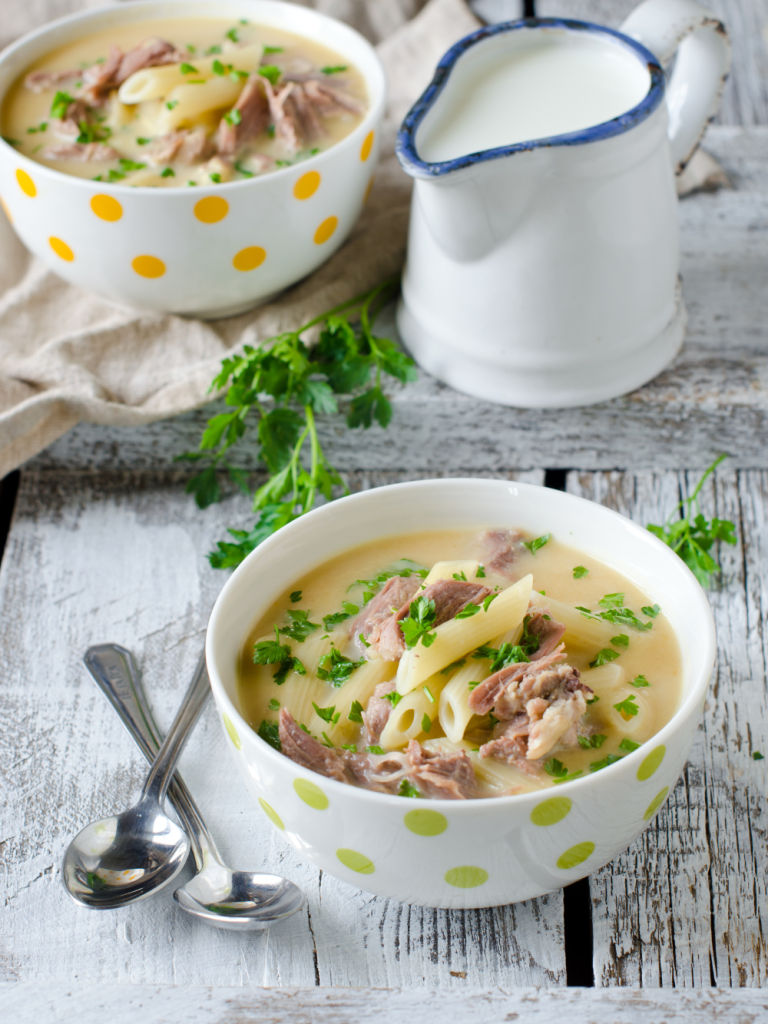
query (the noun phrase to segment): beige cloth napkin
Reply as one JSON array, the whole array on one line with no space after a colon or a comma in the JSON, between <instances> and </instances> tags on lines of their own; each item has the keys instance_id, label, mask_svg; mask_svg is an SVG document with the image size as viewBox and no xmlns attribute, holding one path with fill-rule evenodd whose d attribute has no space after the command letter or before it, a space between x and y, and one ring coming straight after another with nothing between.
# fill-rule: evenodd
<instances>
[{"instance_id":1,"label":"beige cloth napkin","mask_svg":"<svg viewBox=\"0 0 768 1024\"><path fill-rule=\"evenodd\" d=\"M369 203L347 242L323 267L269 304L234 319L206 322L120 309L64 283L28 254L0 213L0 477L16 468L81 421L122 426L138 425L179 414L205 402L210 381L226 353L294 327L399 271L404 260L411 181L398 166L393 150L395 133L402 117L430 80L436 62L452 43L479 25L462 0L394 0L304 0L309 5L349 21L376 42L389 79L389 105L383 133L382 156ZM2 26L3 42L73 8L102 5L100 0L31 0L24 4L13 4ZM708 164L687 188L697 188L712 169Z\"/></svg>"}]
</instances>

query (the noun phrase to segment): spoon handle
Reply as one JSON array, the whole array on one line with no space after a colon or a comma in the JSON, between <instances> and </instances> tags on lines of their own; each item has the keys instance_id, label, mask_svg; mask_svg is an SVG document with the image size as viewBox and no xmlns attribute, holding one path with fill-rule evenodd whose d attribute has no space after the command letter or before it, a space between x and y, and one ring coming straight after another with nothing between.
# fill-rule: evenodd
<instances>
[{"instance_id":1,"label":"spoon handle","mask_svg":"<svg viewBox=\"0 0 768 1024\"><path fill-rule=\"evenodd\" d=\"M140 675L131 652L117 644L105 644L90 647L83 658L88 670L117 713L126 728L150 764L154 762L163 738L162 733L155 721L142 686ZM191 840L192 850L198 870L211 861L222 862L219 853L194 801L180 775L175 773L168 794Z\"/></svg>"}]
</instances>

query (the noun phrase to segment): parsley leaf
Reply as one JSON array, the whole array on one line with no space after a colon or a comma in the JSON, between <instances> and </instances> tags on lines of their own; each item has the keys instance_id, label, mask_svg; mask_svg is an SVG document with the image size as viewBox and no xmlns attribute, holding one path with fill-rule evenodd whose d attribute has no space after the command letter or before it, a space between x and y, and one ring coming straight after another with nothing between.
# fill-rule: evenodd
<instances>
[{"instance_id":1,"label":"parsley leaf","mask_svg":"<svg viewBox=\"0 0 768 1024\"><path fill-rule=\"evenodd\" d=\"M583 566L577 566L572 569L574 579L579 579L583 578L588 575L589 570Z\"/></svg>"},{"instance_id":2,"label":"parsley leaf","mask_svg":"<svg viewBox=\"0 0 768 1024\"><path fill-rule=\"evenodd\" d=\"M555 784L566 782L583 774L581 770L574 772L570 772L562 762L555 758L550 758L543 766L545 771L554 779Z\"/></svg>"},{"instance_id":3,"label":"parsley leaf","mask_svg":"<svg viewBox=\"0 0 768 1024\"><path fill-rule=\"evenodd\" d=\"M428 685L424 684L422 687L423 691L430 703L435 703L436 699L432 693Z\"/></svg>"},{"instance_id":4,"label":"parsley leaf","mask_svg":"<svg viewBox=\"0 0 768 1024\"><path fill-rule=\"evenodd\" d=\"M301 601L302 597L302 591L298 590L291 593L290 596L290 601L293 603L297 603Z\"/></svg>"},{"instance_id":5,"label":"parsley leaf","mask_svg":"<svg viewBox=\"0 0 768 1024\"><path fill-rule=\"evenodd\" d=\"M403 695L399 694L396 690L393 690L388 693L382 695L381 699L388 700L391 704L393 708L403 699Z\"/></svg>"},{"instance_id":6,"label":"parsley leaf","mask_svg":"<svg viewBox=\"0 0 768 1024\"><path fill-rule=\"evenodd\" d=\"M338 65L334 66L328 66L321 68L322 74L329 75L346 71L348 67L345 65Z\"/></svg>"},{"instance_id":7,"label":"parsley leaf","mask_svg":"<svg viewBox=\"0 0 768 1024\"><path fill-rule=\"evenodd\" d=\"M638 714L639 709L635 695L630 695L625 700L613 705L614 709L618 711L621 715L627 721Z\"/></svg>"},{"instance_id":8,"label":"parsley leaf","mask_svg":"<svg viewBox=\"0 0 768 1024\"><path fill-rule=\"evenodd\" d=\"M523 544L533 555L550 540L552 534L548 533L528 542L524 541Z\"/></svg>"},{"instance_id":9,"label":"parsley leaf","mask_svg":"<svg viewBox=\"0 0 768 1024\"><path fill-rule=\"evenodd\" d=\"M237 28L233 27L225 33L225 37L229 39L234 43L239 43L239 36Z\"/></svg>"},{"instance_id":10,"label":"parsley leaf","mask_svg":"<svg viewBox=\"0 0 768 1024\"><path fill-rule=\"evenodd\" d=\"M159 176L163 177L163 178L175 176L175 173L173 169L169 167L165 167Z\"/></svg>"},{"instance_id":11,"label":"parsley leaf","mask_svg":"<svg viewBox=\"0 0 768 1024\"><path fill-rule=\"evenodd\" d=\"M462 658L452 663L440 671L440 675L448 675L453 671L464 666L466 663L466 658Z\"/></svg>"},{"instance_id":12,"label":"parsley leaf","mask_svg":"<svg viewBox=\"0 0 768 1024\"><path fill-rule=\"evenodd\" d=\"M764 756L761 752L757 751L753 751L752 756L753 760L757 761L759 760L763 760Z\"/></svg>"},{"instance_id":13,"label":"parsley leaf","mask_svg":"<svg viewBox=\"0 0 768 1024\"><path fill-rule=\"evenodd\" d=\"M253 652L253 662L260 665L277 664L278 668L273 677L274 682L278 685L282 685L285 681L290 670L296 671L300 675L306 675L306 669L300 660L293 656L289 645L282 645L277 640L261 641L255 644Z\"/></svg>"},{"instance_id":14,"label":"parsley leaf","mask_svg":"<svg viewBox=\"0 0 768 1024\"><path fill-rule=\"evenodd\" d=\"M320 628L319 624L311 622L309 618L310 611L288 609L287 614L291 621L291 625L287 626L279 627L279 632L284 635L300 643L304 642L308 636L316 630Z\"/></svg>"},{"instance_id":15,"label":"parsley leaf","mask_svg":"<svg viewBox=\"0 0 768 1024\"><path fill-rule=\"evenodd\" d=\"M600 700L600 698L597 694L593 694L591 698L586 700L586 704L589 705L596 703Z\"/></svg>"},{"instance_id":16,"label":"parsley leaf","mask_svg":"<svg viewBox=\"0 0 768 1024\"><path fill-rule=\"evenodd\" d=\"M598 749L606 740L608 736L601 734L596 734L590 737L582 736L578 736L578 744L584 749Z\"/></svg>"},{"instance_id":17,"label":"parsley leaf","mask_svg":"<svg viewBox=\"0 0 768 1024\"><path fill-rule=\"evenodd\" d=\"M452 576L453 579L459 581L467 581L467 577L463 571L458 572L460 573L453 573Z\"/></svg>"},{"instance_id":18,"label":"parsley leaf","mask_svg":"<svg viewBox=\"0 0 768 1024\"><path fill-rule=\"evenodd\" d=\"M236 108L234 108L224 115L224 121L231 126L235 126L240 124L242 120L241 112Z\"/></svg>"},{"instance_id":19,"label":"parsley leaf","mask_svg":"<svg viewBox=\"0 0 768 1024\"><path fill-rule=\"evenodd\" d=\"M479 605L478 605L471 602L454 617L459 620L470 618L477 614L481 609Z\"/></svg>"},{"instance_id":20,"label":"parsley leaf","mask_svg":"<svg viewBox=\"0 0 768 1024\"><path fill-rule=\"evenodd\" d=\"M197 69L188 63L185 62L181 64L179 69L182 74L198 73Z\"/></svg>"},{"instance_id":21,"label":"parsley leaf","mask_svg":"<svg viewBox=\"0 0 768 1024\"><path fill-rule=\"evenodd\" d=\"M353 744L343 744L342 749L350 752L354 754L357 753L357 748L356 744L352 743Z\"/></svg>"},{"instance_id":22,"label":"parsley leaf","mask_svg":"<svg viewBox=\"0 0 768 1024\"><path fill-rule=\"evenodd\" d=\"M357 614L360 610L358 606L346 601L342 601L342 611L323 617L324 626L327 631L331 631L334 627L352 616Z\"/></svg>"},{"instance_id":23,"label":"parsley leaf","mask_svg":"<svg viewBox=\"0 0 768 1024\"><path fill-rule=\"evenodd\" d=\"M619 653L611 649L601 649L597 654L595 659L589 663L590 668L596 668L606 664L616 659L620 656Z\"/></svg>"},{"instance_id":24,"label":"parsley leaf","mask_svg":"<svg viewBox=\"0 0 768 1024\"><path fill-rule=\"evenodd\" d=\"M264 46L263 53L267 55L275 53L283 52L284 48L277 46Z\"/></svg>"},{"instance_id":25,"label":"parsley leaf","mask_svg":"<svg viewBox=\"0 0 768 1024\"><path fill-rule=\"evenodd\" d=\"M628 648L629 646L629 637L625 634L620 634L611 638L611 642L615 646L619 647Z\"/></svg>"},{"instance_id":26,"label":"parsley leaf","mask_svg":"<svg viewBox=\"0 0 768 1024\"><path fill-rule=\"evenodd\" d=\"M530 660L521 646L508 643L503 643L499 649L494 652L489 671L489 675L492 675L504 668L516 663L526 663Z\"/></svg>"},{"instance_id":27,"label":"parsley leaf","mask_svg":"<svg viewBox=\"0 0 768 1024\"><path fill-rule=\"evenodd\" d=\"M626 753L630 753L639 748L642 745L626 736L621 742L618 749Z\"/></svg>"},{"instance_id":28,"label":"parsley leaf","mask_svg":"<svg viewBox=\"0 0 768 1024\"><path fill-rule=\"evenodd\" d=\"M268 709L275 711L279 710L280 706L280 702L277 699L273 698L268 702Z\"/></svg>"},{"instance_id":29,"label":"parsley leaf","mask_svg":"<svg viewBox=\"0 0 768 1024\"><path fill-rule=\"evenodd\" d=\"M486 578L486 573L483 565L479 565L476 573L474 578Z\"/></svg>"},{"instance_id":30,"label":"parsley leaf","mask_svg":"<svg viewBox=\"0 0 768 1024\"><path fill-rule=\"evenodd\" d=\"M283 751L279 736L279 728L278 723L274 721L262 720L257 732L258 736L279 752Z\"/></svg>"},{"instance_id":31,"label":"parsley leaf","mask_svg":"<svg viewBox=\"0 0 768 1024\"><path fill-rule=\"evenodd\" d=\"M353 699L348 715L348 720L354 722L362 724L362 719L363 705L358 701Z\"/></svg>"},{"instance_id":32,"label":"parsley leaf","mask_svg":"<svg viewBox=\"0 0 768 1024\"><path fill-rule=\"evenodd\" d=\"M598 761L590 763L590 772L594 773L615 763L622 759L621 755L613 754L608 754L606 757Z\"/></svg>"},{"instance_id":33,"label":"parsley leaf","mask_svg":"<svg viewBox=\"0 0 768 1024\"><path fill-rule=\"evenodd\" d=\"M173 110L178 104L179 100L170 100L165 103L166 108L169 110Z\"/></svg>"},{"instance_id":34,"label":"parsley leaf","mask_svg":"<svg viewBox=\"0 0 768 1024\"><path fill-rule=\"evenodd\" d=\"M234 166L235 169L238 173L247 178L255 177L255 173L249 170L239 161L235 161Z\"/></svg>"},{"instance_id":35,"label":"parsley leaf","mask_svg":"<svg viewBox=\"0 0 768 1024\"><path fill-rule=\"evenodd\" d=\"M354 671L362 665L364 661L354 661L342 655L338 649L332 645L330 653L323 655L318 661L317 676L337 688L346 683Z\"/></svg>"},{"instance_id":36,"label":"parsley leaf","mask_svg":"<svg viewBox=\"0 0 768 1024\"><path fill-rule=\"evenodd\" d=\"M656 618L661 611L661 607L657 604L652 605L654 606L643 606L641 609L642 613L651 618Z\"/></svg>"},{"instance_id":37,"label":"parsley leaf","mask_svg":"<svg viewBox=\"0 0 768 1024\"><path fill-rule=\"evenodd\" d=\"M425 712L423 716L421 726L423 732L428 733L431 731L432 725L432 720L426 712Z\"/></svg>"},{"instance_id":38,"label":"parsley leaf","mask_svg":"<svg viewBox=\"0 0 768 1024\"><path fill-rule=\"evenodd\" d=\"M386 750L379 745L371 745L364 748L370 753L380 756L386 754Z\"/></svg>"},{"instance_id":39,"label":"parsley leaf","mask_svg":"<svg viewBox=\"0 0 768 1024\"><path fill-rule=\"evenodd\" d=\"M634 680L629 680L629 684L637 688L647 687L651 685L647 679L644 675L637 675Z\"/></svg>"},{"instance_id":40,"label":"parsley leaf","mask_svg":"<svg viewBox=\"0 0 768 1024\"><path fill-rule=\"evenodd\" d=\"M262 65L259 69L259 74L269 80L272 86L276 86L281 74L281 69L275 65Z\"/></svg>"},{"instance_id":41,"label":"parsley leaf","mask_svg":"<svg viewBox=\"0 0 768 1024\"><path fill-rule=\"evenodd\" d=\"M436 608L434 600L427 600L422 596L418 596L410 605L408 617L401 621L400 624L407 647L414 648L420 640L425 647L429 647L436 638L436 632L428 632L434 624L436 617Z\"/></svg>"},{"instance_id":42,"label":"parsley leaf","mask_svg":"<svg viewBox=\"0 0 768 1024\"><path fill-rule=\"evenodd\" d=\"M335 705L330 707L322 708L318 707L316 703L312 702L312 705L317 715L325 722L331 724L335 724L338 720L339 716L336 712Z\"/></svg>"},{"instance_id":43,"label":"parsley leaf","mask_svg":"<svg viewBox=\"0 0 768 1024\"><path fill-rule=\"evenodd\" d=\"M484 611L487 612L492 602L499 596L499 592L496 592L489 595L483 600L483 604L482 606Z\"/></svg>"},{"instance_id":44,"label":"parsley leaf","mask_svg":"<svg viewBox=\"0 0 768 1024\"><path fill-rule=\"evenodd\" d=\"M624 593L618 592L605 595L598 603L603 609L618 608L623 607L625 597Z\"/></svg>"},{"instance_id":45,"label":"parsley leaf","mask_svg":"<svg viewBox=\"0 0 768 1024\"><path fill-rule=\"evenodd\" d=\"M403 779L400 784L398 792L399 796L411 798L421 798L421 792L406 779Z\"/></svg>"},{"instance_id":46,"label":"parsley leaf","mask_svg":"<svg viewBox=\"0 0 768 1024\"><path fill-rule=\"evenodd\" d=\"M69 105L75 102L73 97L64 91L56 91L50 110L50 116L56 119L65 120Z\"/></svg>"}]
</instances>

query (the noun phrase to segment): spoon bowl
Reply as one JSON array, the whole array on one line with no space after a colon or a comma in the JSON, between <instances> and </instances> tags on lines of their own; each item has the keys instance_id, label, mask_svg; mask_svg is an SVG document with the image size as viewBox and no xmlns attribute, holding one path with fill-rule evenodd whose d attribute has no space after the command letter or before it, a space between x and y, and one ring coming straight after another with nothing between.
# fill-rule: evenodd
<instances>
[{"instance_id":1,"label":"spoon bowl","mask_svg":"<svg viewBox=\"0 0 768 1024\"><path fill-rule=\"evenodd\" d=\"M189 838L181 828L157 809L156 804L143 801L122 813L92 823L84 828L71 842L65 854L63 866L64 883L70 895L78 902L92 909L111 909L146 898L175 878L184 866L190 851Z\"/></svg>"},{"instance_id":2,"label":"spoon bowl","mask_svg":"<svg viewBox=\"0 0 768 1024\"><path fill-rule=\"evenodd\" d=\"M218 865L211 865L174 892L174 899L183 910L218 928L240 931L264 929L300 910L304 902L304 894L295 884L278 875L243 871L231 871Z\"/></svg>"}]
</instances>

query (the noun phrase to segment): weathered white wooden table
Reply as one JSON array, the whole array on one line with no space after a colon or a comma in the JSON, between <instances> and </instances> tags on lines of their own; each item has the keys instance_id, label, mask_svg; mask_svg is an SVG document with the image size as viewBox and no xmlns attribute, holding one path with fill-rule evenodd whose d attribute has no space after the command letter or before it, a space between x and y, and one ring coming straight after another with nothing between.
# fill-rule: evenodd
<instances>
[{"instance_id":1,"label":"weathered white wooden table","mask_svg":"<svg viewBox=\"0 0 768 1024\"><path fill-rule=\"evenodd\" d=\"M160 722L167 727L200 653L207 616L224 578L203 557L226 526L248 523L247 501L235 495L202 513L185 496L171 457L198 444L203 412L133 431L80 426L50 449L0 488L0 529L9 531L0 570L3 652L0 680L3 798L0 810L4 903L0 924L0 1014L9 1021L207 1021L377 1022L416 1012L421 1019L556 1021L568 1012L575 1020L626 1022L768 1021L768 954L766 765L751 753L768 752L766 499L768 492L768 136L765 82L754 77L752 93L738 81L725 106L735 124L712 127L706 146L726 168L735 188L686 198L681 205L684 292L691 319L685 348L670 371L625 399L587 409L550 413L502 409L454 393L426 377L395 396L395 416L388 432L346 433L341 418L322 424L330 457L347 472L353 489L424 476L472 473L525 479L590 497L645 523L660 522L720 450L732 454L704 495L706 511L735 521L740 544L720 552L724 571L710 595L718 626L719 656L703 720L685 775L656 821L625 854L581 883L529 903L486 910L448 912L401 906L352 889L308 865L265 822L233 770L213 709L208 707L182 758L181 768L231 863L267 867L294 879L308 893L307 911L270 932L243 936L199 926L176 910L170 893L109 915L80 910L68 901L60 881L60 859L69 838L85 823L127 804L146 767L81 663L88 644L114 640L135 651ZM761 30L758 3L737 15Z\"/></svg>"}]
</instances>

